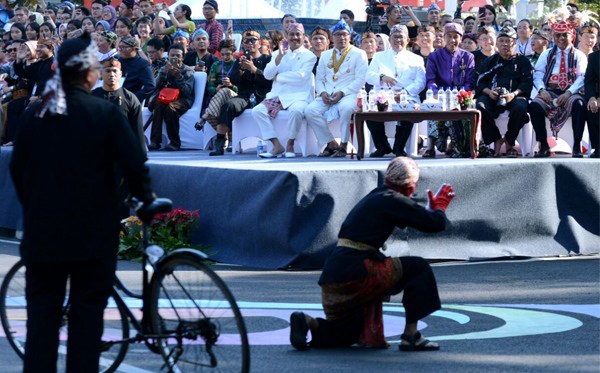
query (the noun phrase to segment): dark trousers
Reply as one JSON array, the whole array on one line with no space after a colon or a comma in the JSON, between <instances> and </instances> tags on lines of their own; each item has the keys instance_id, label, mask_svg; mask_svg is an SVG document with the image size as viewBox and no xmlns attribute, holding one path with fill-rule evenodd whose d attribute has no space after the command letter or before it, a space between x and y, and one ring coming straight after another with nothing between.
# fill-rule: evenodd
<instances>
[{"instance_id":1,"label":"dark trousers","mask_svg":"<svg viewBox=\"0 0 600 373\"><path fill-rule=\"evenodd\" d=\"M231 130L232 126L232 123L234 119L242 114L246 108L251 108L251 104L249 100L245 98L241 97L233 97L228 100L221 108L220 114L219 118L218 123L227 125Z\"/></svg>"},{"instance_id":2,"label":"dark trousers","mask_svg":"<svg viewBox=\"0 0 600 373\"><path fill-rule=\"evenodd\" d=\"M402 279L392 287L389 295L394 295L404 291L402 303L405 309L406 323L416 322L441 308L435 277L428 262L420 257L401 257L402 269ZM364 320L362 313L358 313L355 317L342 323L330 322L321 318L316 319L319 325L318 329L312 336L311 346L321 348L349 347L359 340Z\"/></svg>"},{"instance_id":3,"label":"dark trousers","mask_svg":"<svg viewBox=\"0 0 600 373\"><path fill-rule=\"evenodd\" d=\"M29 97L20 97L22 98L14 99L7 104L6 123L6 142L13 141L15 140L21 115L26 109Z\"/></svg>"},{"instance_id":4,"label":"dark trousers","mask_svg":"<svg viewBox=\"0 0 600 373\"><path fill-rule=\"evenodd\" d=\"M67 279L70 276L70 307L68 316L67 373L98 373L104 310L114 282L116 263L115 256L101 259L63 263L27 264L26 269L27 331L26 351L24 361L24 373L56 373L59 341L58 331L60 326Z\"/></svg>"},{"instance_id":5,"label":"dark trousers","mask_svg":"<svg viewBox=\"0 0 600 373\"><path fill-rule=\"evenodd\" d=\"M599 150L600 136L600 111L596 113L592 113L590 110L586 109L586 117L590 138L591 144L591 148L595 150Z\"/></svg>"},{"instance_id":6,"label":"dark trousers","mask_svg":"<svg viewBox=\"0 0 600 373\"><path fill-rule=\"evenodd\" d=\"M482 116L481 127L483 139L486 144L491 144L503 137L496 125L495 121L504 110L497 107L497 101L492 100L489 96L483 95L477 99L477 109L481 111ZM508 143L511 147L515 145L515 141L520 131L529 120L528 111L528 103L526 98L522 97L517 97L507 104L506 109L509 113L509 119L505 136Z\"/></svg>"},{"instance_id":7,"label":"dark trousers","mask_svg":"<svg viewBox=\"0 0 600 373\"><path fill-rule=\"evenodd\" d=\"M164 119L168 137L171 143L175 146L181 146L181 142L179 133L180 125L180 117L191 108L190 104L185 99L180 99L167 104L160 102L156 102L153 112L153 120L151 132L151 142L158 144L160 144L162 140L162 124Z\"/></svg>"},{"instance_id":8,"label":"dark trousers","mask_svg":"<svg viewBox=\"0 0 600 373\"><path fill-rule=\"evenodd\" d=\"M538 103L533 101L529 106L529 111L531 118L531 122L536 134L536 141L539 141L543 146L548 147L546 125L546 116L544 111ZM585 109L583 99L578 99L573 104L571 114L575 143L582 141L585 125ZM566 91L554 90L552 91L560 95Z\"/></svg>"},{"instance_id":9,"label":"dark trousers","mask_svg":"<svg viewBox=\"0 0 600 373\"><path fill-rule=\"evenodd\" d=\"M385 130L385 126L384 122L366 121L368 129L371 133L375 146L378 150L390 145L389 144ZM394 146L394 154L403 151L410 135L413 125L413 123L405 121L401 121L396 127Z\"/></svg>"}]
</instances>

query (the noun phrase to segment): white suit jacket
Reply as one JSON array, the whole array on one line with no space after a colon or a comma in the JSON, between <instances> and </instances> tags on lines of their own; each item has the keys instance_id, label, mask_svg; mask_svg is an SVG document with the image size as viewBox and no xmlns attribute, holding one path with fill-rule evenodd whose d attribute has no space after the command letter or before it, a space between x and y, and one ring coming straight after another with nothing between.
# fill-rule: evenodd
<instances>
[{"instance_id":1,"label":"white suit jacket","mask_svg":"<svg viewBox=\"0 0 600 373\"><path fill-rule=\"evenodd\" d=\"M278 66L275 61L278 55L278 51L275 52L263 72L266 79L271 80L277 75L276 81L273 84L272 89L266 96L267 99L278 98L285 110L296 101L305 101L309 103L314 100L314 88L312 71L317 59L315 55L303 46L294 51L289 50L282 58Z\"/></svg>"},{"instance_id":2,"label":"white suit jacket","mask_svg":"<svg viewBox=\"0 0 600 373\"><path fill-rule=\"evenodd\" d=\"M360 89L364 87L368 63L366 52L351 45L351 49L342 63L336 75L338 79L334 82L333 78L334 72L333 67L327 67L332 60L332 53L337 53L337 60L338 62L342 54L335 48L322 52L317 68L316 79L316 93L319 95L324 92L331 94L339 91L343 92L345 96L357 94Z\"/></svg>"},{"instance_id":3,"label":"white suit jacket","mask_svg":"<svg viewBox=\"0 0 600 373\"><path fill-rule=\"evenodd\" d=\"M376 53L373 58L368 68L366 79L368 83L374 86L380 86L380 75L383 74L397 80L397 84L393 87L394 91L398 91L403 88L408 91L410 99L415 102L420 102L419 95L426 85L426 78L423 58L405 49L397 54L392 48L388 50Z\"/></svg>"}]
</instances>

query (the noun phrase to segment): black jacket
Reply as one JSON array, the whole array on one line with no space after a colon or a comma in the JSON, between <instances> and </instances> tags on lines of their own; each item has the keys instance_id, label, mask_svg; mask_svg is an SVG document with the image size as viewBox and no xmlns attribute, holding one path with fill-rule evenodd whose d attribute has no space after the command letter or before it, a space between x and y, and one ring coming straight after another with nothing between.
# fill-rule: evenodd
<instances>
[{"instance_id":1,"label":"black jacket","mask_svg":"<svg viewBox=\"0 0 600 373\"><path fill-rule=\"evenodd\" d=\"M37 89L31 94L34 96L41 96L44 90L47 81L52 77L53 73L52 66L54 62L54 58L48 58L45 60L40 60L26 67L23 60L21 63L15 63L14 66L15 73L22 78L33 80L37 85Z\"/></svg>"},{"instance_id":2,"label":"black jacket","mask_svg":"<svg viewBox=\"0 0 600 373\"><path fill-rule=\"evenodd\" d=\"M82 86L67 86L66 90L68 115L47 115L43 118L34 117L40 102L36 102L23 113L10 166L12 176L18 196L23 206L24 220L24 235L21 246L21 255L25 263L43 263L91 260L116 256L119 240L119 229L117 187L115 164L119 167L133 195L143 201L153 200L148 169L144 163L145 157L134 135L117 107L89 94Z\"/></svg>"},{"instance_id":3,"label":"black jacket","mask_svg":"<svg viewBox=\"0 0 600 373\"><path fill-rule=\"evenodd\" d=\"M138 55L134 57L127 59L121 57L119 59L122 65L122 74L125 80L123 87L135 94L139 101L142 102L146 99L150 98L155 89L155 80L150 63Z\"/></svg>"},{"instance_id":4,"label":"black jacket","mask_svg":"<svg viewBox=\"0 0 600 373\"><path fill-rule=\"evenodd\" d=\"M600 51L595 51L588 56L588 65L585 74L585 106L589 100L589 99L593 97L600 98L600 82L599 84L600 76Z\"/></svg>"},{"instance_id":5,"label":"black jacket","mask_svg":"<svg viewBox=\"0 0 600 373\"><path fill-rule=\"evenodd\" d=\"M507 60L502 59L498 52L485 60L484 62L476 89L477 95L482 95L485 88L492 88L493 77L496 76L496 83L498 87L503 87L512 92L518 89L522 91L524 97L529 98L533 87L533 82L532 67L528 58L522 55L515 55ZM489 71L495 68L497 69L492 72ZM497 67L501 64L503 66Z\"/></svg>"},{"instance_id":6,"label":"black jacket","mask_svg":"<svg viewBox=\"0 0 600 373\"><path fill-rule=\"evenodd\" d=\"M251 94L255 93L256 103L259 104L265 98L267 93L271 91L272 85L272 81L265 78L263 72L266 66L271 61L271 56L267 55L262 55L252 61L257 68L257 72L253 74L248 71L245 71L235 68L239 66L239 60L236 60L235 66L230 76L230 82L238 87L238 96L244 98L250 98Z\"/></svg>"}]
</instances>

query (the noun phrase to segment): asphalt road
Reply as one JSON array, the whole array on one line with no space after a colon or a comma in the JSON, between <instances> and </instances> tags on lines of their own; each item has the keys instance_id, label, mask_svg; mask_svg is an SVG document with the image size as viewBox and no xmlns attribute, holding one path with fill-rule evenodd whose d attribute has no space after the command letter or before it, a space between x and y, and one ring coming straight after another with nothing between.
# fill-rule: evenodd
<instances>
[{"instance_id":1,"label":"asphalt road","mask_svg":"<svg viewBox=\"0 0 600 373\"><path fill-rule=\"evenodd\" d=\"M384 310L387 339L393 346L385 351L355 347L348 349L296 351L287 343L289 314L297 309L319 315L320 291L317 282L320 271L268 271L218 265L214 267L226 282L238 300L243 312L253 311L253 317L246 317L251 341L251 372L363 372L372 371L437 372L600 372L600 256L543 260L489 262L473 264L445 263L433 265L443 305L442 311L423 320L421 333L441 344L440 352L401 353L397 348L399 337L395 332L404 326L400 295L394 297ZM162 361L142 345L131 345L122 372L159 372ZM0 338L0 371L6 373L20 373L21 362L4 338ZM0 280L18 258L17 245L0 241ZM135 288L140 281L139 263L120 262L118 274L125 283Z\"/></svg>"}]
</instances>

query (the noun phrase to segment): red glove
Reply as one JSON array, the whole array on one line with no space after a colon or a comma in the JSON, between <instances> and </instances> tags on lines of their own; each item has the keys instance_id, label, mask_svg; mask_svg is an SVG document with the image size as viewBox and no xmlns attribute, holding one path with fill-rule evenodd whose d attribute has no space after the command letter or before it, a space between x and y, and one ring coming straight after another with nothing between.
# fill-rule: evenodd
<instances>
[{"instance_id":1,"label":"red glove","mask_svg":"<svg viewBox=\"0 0 600 373\"><path fill-rule=\"evenodd\" d=\"M445 212L448 206L452 200L455 196L454 192L451 185L447 184L442 184L434 197L432 190L427 190L428 196L428 202L427 209L432 212L436 210L436 209L440 209Z\"/></svg>"}]
</instances>

